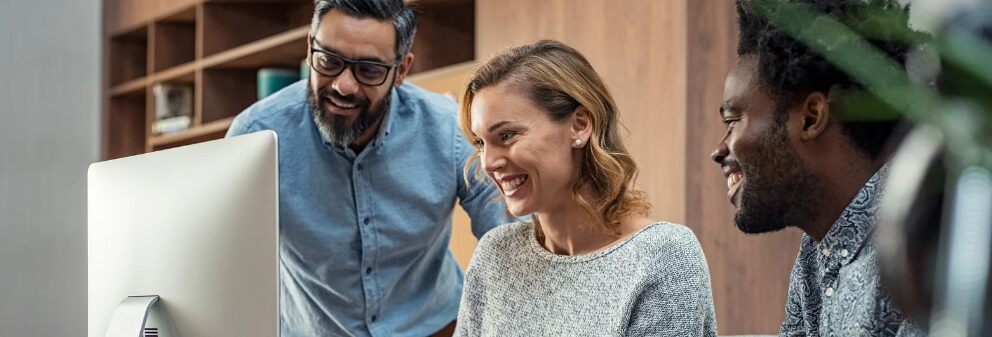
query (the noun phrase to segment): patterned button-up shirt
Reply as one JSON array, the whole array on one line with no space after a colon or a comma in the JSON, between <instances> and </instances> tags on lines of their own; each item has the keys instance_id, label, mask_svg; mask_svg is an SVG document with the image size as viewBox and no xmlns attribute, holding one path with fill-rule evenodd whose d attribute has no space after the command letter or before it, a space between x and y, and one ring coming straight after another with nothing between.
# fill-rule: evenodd
<instances>
[{"instance_id":1,"label":"patterned button-up shirt","mask_svg":"<svg viewBox=\"0 0 992 337\"><path fill-rule=\"evenodd\" d=\"M888 170L887 164L873 175L835 222L824 238L818 242L804 234L797 260L792 271L786 307L786 317L781 326L781 336L822 336L826 337L873 336L914 336L922 334L915 326L909 323L890 297L885 295L880 283L877 265L878 255L872 241L879 207Z\"/></svg>"}]
</instances>

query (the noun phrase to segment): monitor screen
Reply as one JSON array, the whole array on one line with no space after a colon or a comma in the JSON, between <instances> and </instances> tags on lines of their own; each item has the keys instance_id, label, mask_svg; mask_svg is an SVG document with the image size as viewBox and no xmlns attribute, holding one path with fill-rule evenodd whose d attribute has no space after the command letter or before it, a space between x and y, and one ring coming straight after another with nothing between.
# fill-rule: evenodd
<instances>
[{"instance_id":1,"label":"monitor screen","mask_svg":"<svg viewBox=\"0 0 992 337\"><path fill-rule=\"evenodd\" d=\"M263 131L246 135L92 164L88 172L88 337L104 337L114 312L122 301L130 296L159 295L156 307L174 330L169 335L185 337L277 336L279 332L278 287L278 191L277 142L275 132Z\"/></svg>"}]
</instances>

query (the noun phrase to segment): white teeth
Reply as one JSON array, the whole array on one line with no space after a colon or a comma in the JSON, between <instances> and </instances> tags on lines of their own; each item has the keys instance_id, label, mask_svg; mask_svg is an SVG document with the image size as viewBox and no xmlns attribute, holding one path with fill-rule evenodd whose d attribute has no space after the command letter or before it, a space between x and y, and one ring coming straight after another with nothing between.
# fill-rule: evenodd
<instances>
[{"instance_id":1,"label":"white teeth","mask_svg":"<svg viewBox=\"0 0 992 337\"><path fill-rule=\"evenodd\" d=\"M355 104L349 104L343 103L331 97L327 97L328 101L329 100L335 105L341 108L347 109L351 109L356 107L359 105Z\"/></svg>"},{"instance_id":2,"label":"white teeth","mask_svg":"<svg viewBox=\"0 0 992 337\"><path fill-rule=\"evenodd\" d=\"M733 189L742 179L742 175L739 173L731 173L727 178L727 185L728 189Z\"/></svg>"},{"instance_id":3,"label":"white teeth","mask_svg":"<svg viewBox=\"0 0 992 337\"><path fill-rule=\"evenodd\" d=\"M510 191L516 188L522 183L526 180L526 176L522 176L508 181L502 181L501 184L503 188L504 191Z\"/></svg>"}]
</instances>

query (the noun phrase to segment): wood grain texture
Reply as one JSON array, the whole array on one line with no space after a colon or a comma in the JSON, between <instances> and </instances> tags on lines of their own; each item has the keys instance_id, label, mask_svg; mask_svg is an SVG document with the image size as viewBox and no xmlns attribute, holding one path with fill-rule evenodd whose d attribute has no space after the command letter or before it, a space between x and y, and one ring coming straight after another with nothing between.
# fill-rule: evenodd
<instances>
[{"instance_id":1,"label":"wood grain texture","mask_svg":"<svg viewBox=\"0 0 992 337\"><path fill-rule=\"evenodd\" d=\"M689 0L689 36L687 92L687 149L685 160L687 176L687 221L696 232L707 255L713 282L713 290L721 334L777 333L783 316L789 274L797 254L800 232L794 229L766 235L748 236L737 230L732 221L734 211L726 196L727 188L721 169L708 157L726 130L717 113L722 99L724 77L737 58L736 49L737 41L736 12L733 2L720 0Z\"/></svg>"},{"instance_id":2,"label":"wood grain texture","mask_svg":"<svg viewBox=\"0 0 992 337\"><path fill-rule=\"evenodd\" d=\"M120 36L109 38L110 58L110 85L116 85L145 76L147 74L149 54L148 53L148 39L149 31L145 26Z\"/></svg>"},{"instance_id":3,"label":"wood grain texture","mask_svg":"<svg viewBox=\"0 0 992 337\"><path fill-rule=\"evenodd\" d=\"M200 122L204 124L234 116L250 106L257 100L257 73L255 69L249 68L245 69L203 69L200 82L202 95L201 118Z\"/></svg>"},{"instance_id":4,"label":"wood grain texture","mask_svg":"<svg viewBox=\"0 0 992 337\"><path fill-rule=\"evenodd\" d=\"M145 148L146 122L146 94L145 89L131 94L107 99L112 113L107 116L107 126L115 132L107 134L108 139L106 156L108 160L143 153Z\"/></svg>"},{"instance_id":5,"label":"wood grain texture","mask_svg":"<svg viewBox=\"0 0 992 337\"><path fill-rule=\"evenodd\" d=\"M205 3L202 14L203 36L201 57L205 57L255 41L300 27L308 25L313 8L311 3L303 2L279 2L275 3Z\"/></svg>"},{"instance_id":6,"label":"wood grain texture","mask_svg":"<svg viewBox=\"0 0 992 337\"><path fill-rule=\"evenodd\" d=\"M122 32L142 26L154 19L169 16L176 13L183 12L202 0L104 0L104 32L112 34Z\"/></svg>"},{"instance_id":7,"label":"wood grain texture","mask_svg":"<svg viewBox=\"0 0 992 337\"><path fill-rule=\"evenodd\" d=\"M154 72L158 72L172 67L186 63L191 62L195 59L195 33L196 31L195 22L159 22L152 25L152 37L151 49L155 55L151 59L153 63L152 67Z\"/></svg>"},{"instance_id":8,"label":"wood grain texture","mask_svg":"<svg viewBox=\"0 0 992 337\"><path fill-rule=\"evenodd\" d=\"M502 49L544 38L558 39L581 51L601 76L615 97L624 124L630 131L625 141L641 170L638 186L650 195L655 218L678 222L685 222L684 190L685 186L685 87L681 80L685 78L685 18L686 2L680 1L542 0L480 0L477 5L477 49L480 63Z\"/></svg>"},{"instance_id":9,"label":"wood grain texture","mask_svg":"<svg viewBox=\"0 0 992 337\"><path fill-rule=\"evenodd\" d=\"M417 22L417 33L411 50L416 57L411 69L411 74L475 59L474 41L475 37L474 1L453 1L441 3L420 4Z\"/></svg>"}]
</instances>

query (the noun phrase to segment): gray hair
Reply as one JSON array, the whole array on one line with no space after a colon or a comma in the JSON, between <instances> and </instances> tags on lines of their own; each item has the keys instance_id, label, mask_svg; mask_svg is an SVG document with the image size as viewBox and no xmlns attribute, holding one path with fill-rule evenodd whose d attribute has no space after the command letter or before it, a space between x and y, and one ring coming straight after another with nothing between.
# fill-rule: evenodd
<instances>
[{"instance_id":1,"label":"gray hair","mask_svg":"<svg viewBox=\"0 0 992 337\"><path fill-rule=\"evenodd\" d=\"M323 17L333 9L340 9L350 16L361 18L373 18L385 21L389 20L393 24L396 34L395 49L397 62L411 50L416 30L416 19L414 8L405 4L403 0L314 0L314 12L311 27L311 33L315 34Z\"/></svg>"}]
</instances>

